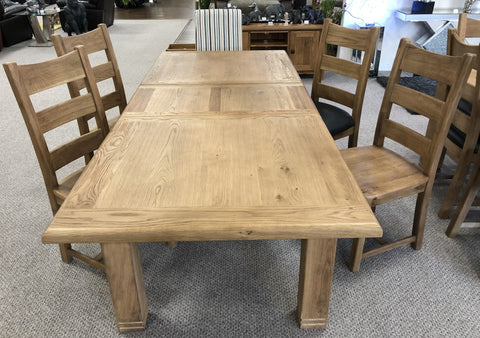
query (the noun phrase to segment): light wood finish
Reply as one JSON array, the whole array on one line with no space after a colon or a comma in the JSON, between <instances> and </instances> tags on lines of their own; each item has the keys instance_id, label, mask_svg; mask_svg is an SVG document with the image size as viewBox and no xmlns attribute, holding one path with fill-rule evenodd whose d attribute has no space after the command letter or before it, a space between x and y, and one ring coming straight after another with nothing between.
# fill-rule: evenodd
<instances>
[{"instance_id":1,"label":"light wood finish","mask_svg":"<svg viewBox=\"0 0 480 338\"><path fill-rule=\"evenodd\" d=\"M81 173L81 170L75 172L60 181L57 177L56 171L73 161L95 151L104 139L109 130L99 92L96 86L93 71L88 61L88 57L84 47L80 46L73 51L59 58L41 63L25 65L18 65L14 63L7 63L3 65L26 124L32 141L43 176L53 214L55 215ZM99 128L78 137L74 137L68 142L52 150L48 146L44 134L64 124L79 118L93 115ZM40 110L35 108L31 96L57 86L65 85L72 81L82 82L86 90L85 94ZM104 271L103 264L74 250L68 242L64 242L60 247L62 259L66 262L70 262L74 256Z\"/></svg>"},{"instance_id":2,"label":"light wood finish","mask_svg":"<svg viewBox=\"0 0 480 338\"><path fill-rule=\"evenodd\" d=\"M288 51L287 52L297 71L301 74L313 74L316 58L319 38L322 29L322 25L310 24L290 24L286 26L282 23L275 23L271 26L266 23L253 23L251 24L242 26L243 34L242 38L244 50L270 50L275 49Z\"/></svg>"},{"instance_id":3,"label":"light wood finish","mask_svg":"<svg viewBox=\"0 0 480 338\"><path fill-rule=\"evenodd\" d=\"M116 125L96 154L41 239L45 243L82 242L111 243L112 249L120 243L165 241L287 239L304 238L299 290L299 310L302 327L325 327L336 243L338 237L379 237L383 233L371 210L312 103L286 53L281 51L217 52L178 52L170 51L160 56L135 94ZM118 272L121 262L109 267L109 258L117 255L105 252L108 276L119 273L129 280L129 286L111 287L115 313L128 313L126 300L118 299L114 290L131 289L136 309L142 308L144 292L132 282L141 280L134 268ZM139 323L143 311L136 310L116 323ZM119 249L119 256L132 257L133 243Z\"/></svg>"},{"instance_id":4,"label":"light wood finish","mask_svg":"<svg viewBox=\"0 0 480 338\"><path fill-rule=\"evenodd\" d=\"M172 44L171 44L167 47L166 51L177 51L181 50L186 51L195 51L196 46L195 45L194 43L174 43Z\"/></svg>"},{"instance_id":5,"label":"light wood finish","mask_svg":"<svg viewBox=\"0 0 480 338\"><path fill-rule=\"evenodd\" d=\"M236 51L228 54L236 61L225 65L223 53L201 52L169 52L171 57L161 57L165 65L155 64L143 80L142 85L162 85L170 84L183 86L196 85L221 85L268 84L301 83L300 77L293 67L287 55L282 51L257 51L253 53L248 53L241 51ZM182 71L177 70L178 65L182 65Z\"/></svg>"},{"instance_id":6,"label":"light wood finish","mask_svg":"<svg viewBox=\"0 0 480 338\"><path fill-rule=\"evenodd\" d=\"M174 85L168 85L142 86L131 100L125 112L132 116L146 113L165 116L170 115L180 117L204 115L214 117L221 115L231 116L240 115L277 115L282 111L286 114L311 114L317 111L311 100L307 101L300 99L306 95L305 87L300 83L288 83L284 84L262 84L234 86L223 85L219 86L214 85L192 86L187 87Z\"/></svg>"},{"instance_id":7,"label":"light wood finish","mask_svg":"<svg viewBox=\"0 0 480 338\"><path fill-rule=\"evenodd\" d=\"M472 105L471 115L469 115L457 109L452 123L457 129L465 134L465 141L463 147L460 147L447 138L445 144L445 153L457 163L457 168L450 184L447 192L438 213L439 217L444 218L448 218L461 191L469 171L471 162L470 161L475 151L480 134L480 86L476 86L476 83L480 83L479 77L480 73L476 71L479 67L480 45L467 45L460 37L455 29L450 29L448 33L447 55L462 55L466 53L471 53L477 56L477 60L474 65L474 69L466 86L462 95L462 99ZM472 75L477 76L472 82ZM480 36L480 29L477 35Z\"/></svg>"},{"instance_id":8,"label":"light wood finish","mask_svg":"<svg viewBox=\"0 0 480 338\"><path fill-rule=\"evenodd\" d=\"M378 37L379 31L379 27L374 27L367 29L352 29L333 24L331 19L327 19L324 23L318 50L311 95L314 102L318 102L321 99L326 100L326 104L340 105L345 106L351 109L351 115L354 122L354 126L332 136L337 139L349 136L348 147L357 147L359 129L365 91L371 63L373 58ZM356 80L355 90L352 93L328 84L323 81L325 72L333 72ZM352 61L329 55L328 49L331 45L345 47L364 52L363 59L360 64Z\"/></svg>"},{"instance_id":9,"label":"light wood finish","mask_svg":"<svg viewBox=\"0 0 480 338\"><path fill-rule=\"evenodd\" d=\"M458 29L457 27L459 37L464 40L466 38L476 38L480 36L480 20L476 20L471 18L468 18L468 13L461 13L459 14L458 25Z\"/></svg>"},{"instance_id":10,"label":"light wood finish","mask_svg":"<svg viewBox=\"0 0 480 338\"><path fill-rule=\"evenodd\" d=\"M102 248L105 258L105 262L107 267L106 271L110 288L117 326L120 332L136 331L143 329L145 326L148 312L143 275L139 250L137 243L103 243Z\"/></svg>"},{"instance_id":11,"label":"light wood finish","mask_svg":"<svg viewBox=\"0 0 480 338\"><path fill-rule=\"evenodd\" d=\"M454 113L473 65L474 55L450 56L435 54L414 46L408 39L402 39L399 47L385 92L379 115L373 146L346 149L341 151L344 159L357 181L371 207L396 199L418 194L415 211L412 235L395 243L383 245L371 252L363 252L363 238L354 241L350 263L350 268L354 271L358 271L361 259L410 243L414 249L420 249L422 245L426 214L436 171L448 130L453 119ZM433 97L397 84L402 71L414 73L438 81L441 87L444 83L449 88L448 95ZM390 119L391 106L394 104L413 109L429 120L429 135L423 135ZM422 165L415 164L384 147L386 137L408 148L421 157Z\"/></svg>"},{"instance_id":12,"label":"light wood finish","mask_svg":"<svg viewBox=\"0 0 480 338\"><path fill-rule=\"evenodd\" d=\"M326 328L327 324L328 313L336 250L337 238L328 238L326 239L306 239L302 240L298 297L298 319L301 328Z\"/></svg>"},{"instance_id":13,"label":"light wood finish","mask_svg":"<svg viewBox=\"0 0 480 338\"><path fill-rule=\"evenodd\" d=\"M111 79L113 81L114 91L107 93L103 93L102 98L105 111L118 107L120 115L125 108L127 103L123 84L120 71L106 25L100 23L96 29L80 35L66 36L62 36L55 34L51 36L57 55L61 56L73 50L76 45L84 45L88 55L100 52L105 54L107 62L93 66L96 83ZM69 84L69 90L72 98L80 95L80 91L83 87L79 81ZM80 118L78 122L81 133L85 133L89 130L87 118ZM108 121L111 129L119 118L114 117Z\"/></svg>"},{"instance_id":14,"label":"light wood finish","mask_svg":"<svg viewBox=\"0 0 480 338\"><path fill-rule=\"evenodd\" d=\"M99 24L97 28L84 34L69 36L52 35L52 39L57 55L60 56L71 51L78 45L84 45L88 54L92 54L100 52L105 54L107 62L96 65L93 69L97 83L108 80L113 80L114 91L102 94L102 100L105 111L117 108L119 113L122 114L127 104L123 83L119 68L106 24ZM83 87L81 83L77 81L68 84L71 97L76 97L80 95L80 91ZM89 132L89 128L88 121L91 117L86 116L77 120L81 134ZM118 115L110 118L108 122L111 130L119 119ZM176 247L177 243L167 243L172 248ZM93 155L88 153L87 158Z\"/></svg>"},{"instance_id":15,"label":"light wood finish","mask_svg":"<svg viewBox=\"0 0 480 338\"><path fill-rule=\"evenodd\" d=\"M298 72L301 74L307 74L312 73L312 67L316 59L316 55L318 54L318 50L315 42L319 41L320 33L319 31L291 31L289 38L289 45L288 49L289 55Z\"/></svg>"},{"instance_id":16,"label":"light wood finish","mask_svg":"<svg viewBox=\"0 0 480 338\"><path fill-rule=\"evenodd\" d=\"M337 149L320 146L327 131L319 118L311 114L302 116L243 116L194 117L190 118L170 117L159 118L149 115L131 117L127 115L116 124L115 137L109 137L93 159L86 175L95 178L95 184L90 180L77 181L73 197L68 199L43 237L45 242L60 242L70 240L77 242L93 242L182 240L186 241L203 240L294 238L299 233L311 237L333 237L340 232L343 237L353 237L375 231L377 225L373 223L358 227L353 224L372 215L352 176L347 173L341 183L331 179L339 172L348 172ZM84 219L96 218L94 223L84 225ZM144 180L127 179L133 173ZM104 173L106 168L114 174ZM190 225L195 218L195 226Z\"/></svg>"},{"instance_id":17,"label":"light wood finish","mask_svg":"<svg viewBox=\"0 0 480 338\"><path fill-rule=\"evenodd\" d=\"M446 231L446 235L451 238L455 238L458 234L462 224L466 218L467 214L473 203L477 194L480 189L480 158L478 154L471 154L475 159L475 164L472 170L470 178L466 187L465 187L463 195L458 205Z\"/></svg>"}]
</instances>

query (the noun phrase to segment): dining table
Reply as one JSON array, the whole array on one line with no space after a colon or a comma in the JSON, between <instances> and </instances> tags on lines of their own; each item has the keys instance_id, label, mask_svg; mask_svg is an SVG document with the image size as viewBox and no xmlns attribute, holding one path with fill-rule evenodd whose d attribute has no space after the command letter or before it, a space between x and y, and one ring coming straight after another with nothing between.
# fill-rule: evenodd
<instances>
[{"instance_id":1,"label":"dining table","mask_svg":"<svg viewBox=\"0 0 480 338\"><path fill-rule=\"evenodd\" d=\"M326 328L337 244L337 238L381 237L382 230L331 136L286 52L281 50L220 52L168 51L160 55L139 86L116 124L99 148L42 236L43 243L101 243L117 328L121 331L145 330L147 314L147 298L138 244L145 242L189 241L266 240L301 239L297 308L299 327L304 328Z\"/></svg>"}]
</instances>

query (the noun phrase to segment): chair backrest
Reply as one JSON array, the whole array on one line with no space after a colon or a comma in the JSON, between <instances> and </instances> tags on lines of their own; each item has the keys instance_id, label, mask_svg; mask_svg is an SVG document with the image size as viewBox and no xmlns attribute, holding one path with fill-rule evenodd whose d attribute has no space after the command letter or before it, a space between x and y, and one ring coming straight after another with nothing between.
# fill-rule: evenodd
<instances>
[{"instance_id":1,"label":"chair backrest","mask_svg":"<svg viewBox=\"0 0 480 338\"><path fill-rule=\"evenodd\" d=\"M409 39L404 38L400 42L397 53L387 85L379 114L374 140L374 145L382 147L386 137L406 147L419 155L424 174L430 177L434 177L446 137L465 84L472 68L475 56L471 54L466 54L462 56L450 56L433 53L413 45ZM436 81L438 86L444 86L448 88L447 95L441 95L431 96L399 84L401 72L407 72L419 75ZM423 135L418 131L414 130L391 119L390 116L393 104L395 104L414 111L428 119L427 134Z\"/></svg>"},{"instance_id":2,"label":"chair backrest","mask_svg":"<svg viewBox=\"0 0 480 338\"><path fill-rule=\"evenodd\" d=\"M468 17L467 13L460 13L459 15L458 26L458 34L461 39L476 37L480 37L480 20L477 20L469 18Z\"/></svg>"},{"instance_id":3,"label":"chair backrest","mask_svg":"<svg viewBox=\"0 0 480 338\"><path fill-rule=\"evenodd\" d=\"M104 51L107 62L94 66L93 71L95 75L95 79L97 83L111 78L113 80L114 90L102 96L102 99L105 111L118 107L121 114L127 103L125 92L120 72L106 24L99 24L97 28L84 34L64 37L55 34L51 36L57 55L60 56L72 51L76 45L84 45L87 54L91 54ZM78 96L83 87L82 83L77 81L69 85L70 93L72 97ZM81 131L84 132L82 126L80 126Z\"/></svg>"},{"instance_id":4,"label":"chair backrest","mask_svg":"<svg viewBox=\"0 0 480 338\"><path fill-rule=\"evenodd\" d=\"M455 29L449 29L448 33L447 48L447 55L460 56L466 53L471 53L477 56L473 66L474 71L472 71L469 81L466 84L462 93L462 103L458 106L452 122L452 125L457 129L455 132L459 131L465 134L464 144L457 144L454 140L446 139L446 147L450 150L448 155L458 158L462 150L466 150L470 147L475 147L480 130L479 120L480 116L480 86L477 86L480 82L479 64L480 60L480 45L472 45L466 44Z\"/></svg>"},{"instance_id":5,"label":"chair backrest","mask_svg":"<svg viewBox=\"0 0 480 338\"><path fill-rule=\"evenodd\" d=\"M196 51L237 51L242 50L242 13L240 9L204 9L204 10L195 10L195 26L196 30L195 34L196 40Z\"/></svg>"},{"instance_id":6,"label":"chair backrest","mask_svg":"<svg viewBox=\"0 0 480 338\"><path fill-rule=\"evenodd\" d=\"M341 104L352 109L352 116L355 122L355 127L358 132L365 91L372 59L374 54L379 32L379 27L372 27L368 29L352 29L333 24L331 19L327 19L324 23L317 56L312 87L312 99L316 102L321 98ZM332 72L355 79L356 83L355 92L350 92L322 82L326 71ZM363 58L360 63L345 59L338 58L328 54L328 48L333 45L350 48L363 52Z\"/></svg>"},{"instance_id":7,"label":"chair backrest","mask_svg":"<svg viewBox=\"0 0 480 338\"><path fill-rule=\"evenodd\" d=\"M95 81L93 71L89 63L87 55L83 46L78 46L74 51L55 59L36 64L18 65L14 62L4 63L4 68L29 132L42 172L53 212L55 213L59 206L56 190L59 186L56 171L75 160L95 151L108 133L109 129L102 103ZM74 138L50 151L45 137L46 133L69 122L93 114L97 124L97 129ZM86 89L86 93L77 97L63 101L52 94L48 101L56 103L45 108L35 108L32 99L33 94L42 93L49 95L46 91L59 86L66 85L73 81L81 81Z\"/></svg>"}]
</instances>

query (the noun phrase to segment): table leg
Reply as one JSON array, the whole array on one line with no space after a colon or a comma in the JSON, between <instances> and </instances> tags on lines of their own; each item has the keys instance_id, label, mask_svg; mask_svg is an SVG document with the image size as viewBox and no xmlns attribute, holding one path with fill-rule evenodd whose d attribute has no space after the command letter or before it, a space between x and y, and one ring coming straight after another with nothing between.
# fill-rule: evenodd
<instances>
[{"instance_id":1,"label":"table leg","mask_svg":"<svg viewBox=\"0 0 480 338\"><path fill-rule=\"evenodd\" d=\"M50 40L50 36L52 33L52 27L53 19L53 15L45 15L42 17L43 23L43 34L47 40Z\"/></svg>"},{"instance_id":2,"label":"table leg","mask_svg":"<svg viewBox=\"0 0 480 338\"><path fill-rule=\"evenodd\" d=\"M34 36L36 41L32 42L29 46L34 47L48 47L53 45L52 41L48 41L44 33L40 27L37 16L32 16L28 15L32 27L33 33ZM45 21L42 22L45 24Z\"/></svg>"},{"instance_id":3,"label":"table leg","mask_svg":"<svg viewBox=\"0 0 480 338\"><path fill-rule=\"evenodd\" d=\"M337 238L328 238L324 239L302 239L301 251L300 272L298 294L298 317L301 328L326 328L327 322L332 280L335 260Z\"/></svg>"},{"instance_id":4,"label":"table leg","mask_svg":"<svg viewBox=\"0 0 480 338\"><path fill-rule=\"evenodd\" d=\"M147 314L148 310L143 276L140 255L137 243L110 243L106 244L102 244L102 249L106 266L106 272L110 288L117 326L120 332L132 331L136 331L145 329Z\"/></svg>"}]
</instances>

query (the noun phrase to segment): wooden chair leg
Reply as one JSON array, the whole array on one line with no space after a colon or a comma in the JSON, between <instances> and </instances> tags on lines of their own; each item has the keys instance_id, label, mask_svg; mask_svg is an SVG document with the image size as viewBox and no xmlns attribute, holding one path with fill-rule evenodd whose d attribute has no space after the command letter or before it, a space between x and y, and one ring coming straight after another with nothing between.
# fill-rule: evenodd
<instances>
[{"instance_id":1,"label":"wooden chair leg","mask_svg":"<svg viewBox=\"0 0 480 338\"><path fill-rule=\"evenodd\" d=\"M456 210L454 215L452 218L446 231L446 235L451 238L456 237L463 222L475 198L477 193L480 188L480 165L475 165L473 171L472 176L469 181L465 192L459 205Z\"/></svg>"},{"instance_id":2,"label":"wooden chair leg","mask_svg":"<svg viewBox=\"0 0 480 338\"><path fill-rule=\"evenodd\" d=\"M171 241L167 242L168 247L171 248L176 248L178 244L178 242L176 241Z\"/></svg>"},{"instance_id":3,"label":"wooden chair leg","mask_svg":"<svg viewBox=\"0 0 480 338\"><path fill-rule=\"evenodd\" d=\"M450 217L451 212L460 193L465 181L468 174L469 165L470 161L464 159L459 161L458 165L452 180L450 184L444 199L438 213L438 216L443 219Z\"/></svg>"},{"instance_id":4,"label":"wooden chair leg","mask_svg":"<svg viewBox=\"0 0 480 338\"><path fill-rule=\"evenodd\" d=\"M355 133L349 136L348 144L348 148L352 148L357 146L358 140L358 132L356 135Z\"/></svg>"},{"instance_id":5,"label":"wooden chair leg","mask_svg":"<svg viewBox=\"0 0 480 338\"><path fill-rule=\"evenodd\" d=\"M443 165L444 160L446 155L446 150L445 146L442 150L442 151L437 168L437 173L440 172Z\"/></svg>"},{"instance_id":6,"label":"wooden chair leg","mask_svg":"<svg viewBox=\"0 0 480 338\"><path fill-rule=\"evenodd\" d=\"M59 244L59 245L61 256L62 261L66 263L70 263L72 261L73 257L68 252L70 249L71 251L71 244Z\"/></svg>"},{"instance_id":7,"label":"wooden chair leg","mask_svg":"<svg viewBox=\"0 0 480 338\"><path fill-rule=\"evenodd\" d=\"M359 270L362 258L365 241L365 238L355 238L352 245L351 254L349 263L349 267L352 272L358 272Z\"/></svg>"},{"instance_id":8,"label":"wooden chair leg","mask_svg":"<svg viewBox=\"0 0 480 338\"><path fill-rule=\"evenodd\" d=\"M430 187L427 187L425 192L419 193L417 199L414 218L412 234L415 238L414 242L410 245L416 250L421 249L423 242L423 237L425 225L428 206L431 193L431 182L429 182Z\"/></svg>"}]
</instances>

